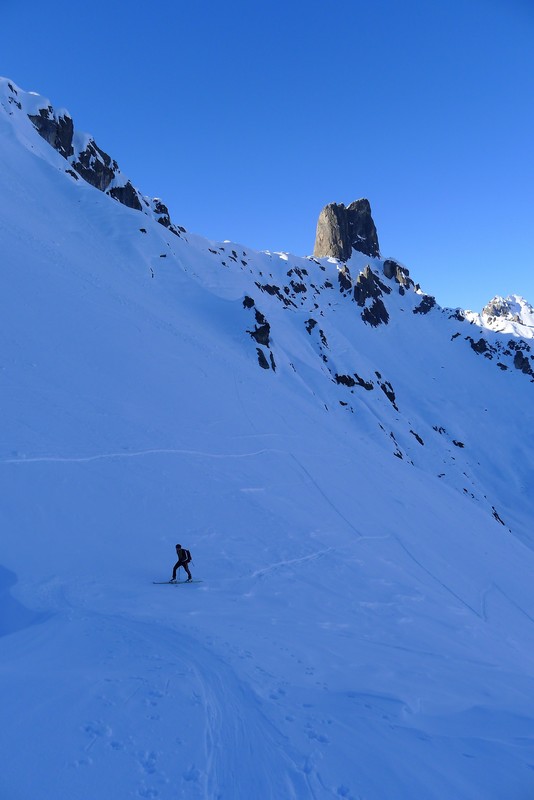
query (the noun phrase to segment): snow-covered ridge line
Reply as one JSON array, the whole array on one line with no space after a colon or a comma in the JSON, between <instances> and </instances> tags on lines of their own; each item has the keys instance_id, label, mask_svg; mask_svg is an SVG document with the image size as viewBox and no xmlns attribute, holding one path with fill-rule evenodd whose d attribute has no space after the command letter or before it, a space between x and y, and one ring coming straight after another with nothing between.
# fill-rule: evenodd
<instances>
[{"instance_id":1,"label":"snow-covered ridge line","mask_svg":"<svg viewBox=\"0 0 534 800\"><path fill-rule=\"evenodd\" d=\"M510 295L507 297L495 296L484 308L480 314L472 311L466 311L465 316L470 321L494 331L501 333L511 334L517 337L534 339L534 308L522 297L518 295Z\"/></svg>"},{"instance_id":2,"label":"snow-covered ridge line","mask_svg":"<svg viewBox=\"0 0 534 800\"><path fill-rule=\"evenodd\" d=\"M24 131L27 142L37 133L67 162L65 173L73 180L83 180L127 207L143 212L179 237L187 231L171 222L167 207L160 199L144 196L121 171L116 161L99 147L91 135L76 130L71 116L66 109L55 109L48 99L36 93L23 91L10 79L0 77L0 109L13 118L18 129ZM335 262L337 269L337 287L343 296L352 299L360 309L362 321L373 327L389 323L390 311L386 298L393 286L401 296L406 292L421 296L412 312L422 316L433 310L449 315L451 311L440 307L432 296L424 293L410 277L408 269L396 260L367 257L363 263L360 258L350 258L346 263L332 258L317 260L312 256L304 260L287 254L275 254L293 264L314 261L322 268L326 262ZM482 329L525 339L534 338L534 311L527 302L515 295L505 300L496 297L480 314L456 308L452 313L458 321L466 320ZM285 286L258 280L255 285L263 292L276 295L286 307L301 307L306 296L318 298L317 286L305 280L306 270L297 268L288 271L296 276ZM497 350L512 356L514 367L533 377L532 356L515 352L517 347L496 342ZM489 358L496 352L492 341L486 345L467 336L474 350ZM256 319L257 325L252 335L261 344L262 331L269 335L261 316ZM262 358L258 349L260 363L264 368L275 367L269 352L269 360ZM318 288L322 290L334 288L328 279ZM207 241L195 237L202 250ZM530 352L526 344L517 349ZM233 266L222 258L222 266ZM237 255L228 259L237 263ZM318 309L320 304L314 302L314 308ZM343 381L344 375L334 377ZM317 321L312 318L312 328Z\"/></svg>"},{"instance_id":3,"label":"snow-covered ridge line","mask_svg":"<svg viewBox=\"0 0 534 800\"><path fill-rule=\"evenodd\" d=\"M67 110L54 108L48 99L32 92L23 91L12 81L6 78L0 77L0 106L10 115L18 114L22 122L26 116L37 131L68 163L72 168L65 171L75 180L81 178L91 185L128 207L143 212L179 236L185 229L172 223L166 205L158 198L151 198L143 195L121 171L117 162L99 147L91 135L75 130L72 118Z\"/></svg>"}]
</instances>

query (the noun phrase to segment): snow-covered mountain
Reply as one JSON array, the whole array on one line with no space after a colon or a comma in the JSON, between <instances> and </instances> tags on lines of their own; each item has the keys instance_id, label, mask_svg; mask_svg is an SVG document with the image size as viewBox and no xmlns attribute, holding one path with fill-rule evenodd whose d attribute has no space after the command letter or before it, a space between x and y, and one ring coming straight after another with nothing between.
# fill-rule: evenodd
<instances>
[{"instance_id":1,"label":"snow-covered mountain","mask_svg":"<svg viewBox=\"0 0 534 800\"><path fill-rule=\"evenodd\" d=\"M483 309L481 315L467 310L465 314L467 319L477 325L481 325L491 330L503 333L509 333L514 336L526 339L534 338L534 308L522 297L518 295L511 295L506 298L495 296Z\"/></svg>"},{"instance_id":2,"label":"snow-covered mountain","mask_svg":"<svg viewBox=\"0 0 534 800\"><path fill-rule=\"evenodd\" d=\"M443 309L417 286L401 263L354 252L348 261L255 251L238 243L208 241L185 231L120 173L115 161L45 100L3 80L0 84L0 218L3 268L2 317L3 434L1 451L0 690L2 713L0 798L64 797L240 798L493 799L534 795L532 740L534 713L532 478L534 360L530 343L513 328L500 333L462 310ZM197 585L153 586L170 576L176 541L192 550Z\"/></svg>"}]
</instances>

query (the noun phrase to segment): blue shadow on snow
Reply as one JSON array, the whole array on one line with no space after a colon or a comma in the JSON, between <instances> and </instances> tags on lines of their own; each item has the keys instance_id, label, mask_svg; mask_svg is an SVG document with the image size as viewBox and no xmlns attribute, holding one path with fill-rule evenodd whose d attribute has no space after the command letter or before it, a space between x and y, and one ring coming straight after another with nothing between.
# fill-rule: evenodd
<instances>
[{"instance_id":1,"label":"blue shadow on snow","mask_svg":"<svg viewBox=\"0 0 534 800\"><path fill-rule=\"evenodd\" d=\"M10 588L16 584L17 578L13 572L0 565L0 637L8 635L43 621L47 618L47 615L30 610L10 595Z\"/></svg>"}]
</instances>

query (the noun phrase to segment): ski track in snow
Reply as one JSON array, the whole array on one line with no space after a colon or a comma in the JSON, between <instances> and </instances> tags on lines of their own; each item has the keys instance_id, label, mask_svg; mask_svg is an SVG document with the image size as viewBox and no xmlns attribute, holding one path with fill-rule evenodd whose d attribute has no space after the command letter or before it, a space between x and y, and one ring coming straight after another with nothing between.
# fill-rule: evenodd
<instances>
[{"instance_id":1,"label":"ski track in snow","mask_svg":"<svg viewBox=\"0 0 534 800\"><path fill-rule=\"evenodd\" d=\"M188 797L192 800L212 800L229 797L249 798L255 796L261 786L261 797L294 800L324 797L312 741L310 751L300 753L263 709L263 701L228 661L210 647L210 642L203 645L195 631L111 616L84 612L82 624L101 631L102 638L100 654L92 656L94 671L102 674L91 690L91 718L77 724L88 740L77 754L75 743L69 743L66 764L70 771L69 788L76 789L84 779L79 767L102 768L113 773L126 761L137 767L124 778L123 790L144 798ZM124 648L132 655L129 672L118 678L112 671L117 651ZM124 715L131 721L124 730ZM124 688L133 682L137 684L132 690ZM265 671L263 680L273 681ZM191 750L192 742L197 742L196 750Z\"/></svg>"},{"instance_id":2,"label":"ski track in snow","mask_svg":"<svg viewBox=\"0 0 534 800\"><path fill-rule=\"evenodd\" d=\"M330 547L305 556L300 558L287 560L274 563L263 569L251 573L250 577L252 578L262 576L271 573L271 572L279 569L280 567L289 566L319 559L329 553L333 552L334 548Z\"/></svg>"},{"instance_id":3,"label":"ski track in snow","mask_svg":"<svg viewBox=\"0 0 534 800\"><path fill-rule=\"evenodd\" d=\"M328 497L309 472L296 457L293 453L290 453L291 457L300 469L307 477L327 503L344 522L357 536L361 538L362 534L343 514Z\"/></svg>"},{"instance_id":4,"label":"ski track in snow","mask_svg":"<svg viewBox=\"0 0 534 800\"><path fill-rule=\"evenodd\" d=\"M479 612L468 603L435 575L417 559L400 539L398 536L394 535L393 538L410 559L422 570L428 575L446 591L480 619L484 619L484 614Z\"/></svg>"},{"instance_id":5,"label":"ski track in snow","mask_svg":"<svg viewBox=\"0 0 534 800\"><path fill-rule=\"evenodd\" d=\"M87 463L101 460L134 458L151 455L182 455L218 459L234 458L236 459L253 457L273 453L287 455L287 451L279 449L270 449L266 448L258 451L243 453L215 453L183 449L151 449L129 452L108 453L98 454L91 456L64 457L58 456L42 456L1 460L0 464L13 464L56 463Z\"/></svg>"}]
</instances>

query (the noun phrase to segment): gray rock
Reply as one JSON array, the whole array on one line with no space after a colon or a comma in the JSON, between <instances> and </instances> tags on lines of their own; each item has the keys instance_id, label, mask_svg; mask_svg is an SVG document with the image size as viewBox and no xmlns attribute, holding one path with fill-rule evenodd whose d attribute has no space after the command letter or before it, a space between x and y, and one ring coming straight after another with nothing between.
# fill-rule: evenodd
<instances>
[{"instance_id":1,"label":"gray rock","mask_svg":"<svg viewBox=\"0 0 534 800\"><path fill-rule=\"evenodd\" d=\"M119 168L117 162L110 157L109 155L99 148L95 141L91 139L84 150L80 152L77 159L73 164L74 169L78 172L85 181L101 191L105 192L115 176Z\"/></svg>"},{"instance_id":2,"label":"gray rock","mask_svg":"<svg viewBox=\"0 0 534 800\"><path fill-rule=\"evenodd\" d=\"M389 279L393 279L398 283L401 288L408 288L414 286L414 283L409 276L409 270L401 265L393 259L386 259L383 266L384 276Z\"/></svg>"},{"instance_id":3,"label":"gray rock","mask_svg":"<svg viewBox=\"0 0 534 800\"><path fill-rule=\"evenodd\" d=\"M123 187L112 187L107 193L122 204L130 208L141 211L142 209L142 205L139 199L138 193L129 180Z\"/></svg>"},{"instance_id":4,"label":"gray rock","mask_svg":"<svg viewBox=\"0 0 534 800\"><path fill-rule=\"evenodd\" d=\"M251 337L255 339L257 343L269 347L270 343L270 324L266 322L259 327L256 327L254 331L247 331L251 336Z\"/></svg>"},{"instance_id":5,"label":"gray rock","mask_svg":"<svg viewBox=\"0 0 534 800\"><path fill-rule=\"evenodd\" d=\"M361 314L362 320L374 327L376 327L381 324L387 324L389 320L389 314L382 300L378 298L374 300L370 306L364 308Z\"/></svg>"},{"instance_id":6,"label":"gray rock","mask_svg":"<svg viewBox=\"0 0 534 800\"><path fill-rule=\"evenodd\" d=\"M372 298L376 299L382 297L383 293L390 294L391 289L378 279L368 264L359 275L354 290L354 299L359 306L363 307L367 299Z\"/></svg>"},{"instance_id":7,"label":"gray rock","mask_svg":"<svg viewBox=\"0 0 534 800\"><path fill-rule=\"evenodd\" d=\"M481 338L476 342L470 337L466 337L469 339L471 347L474 351L480 354L488 352L488 345L485 339Z\"/></svg>"},{"instance_id":8,"label":"gray rock","mask_svg":"<svg viewBox=\"0 0 534 800\"><path fill-rule=\"evenodd\" d=\"M67 115L56 117L51 106L47 108L41 108L38 115L28 115L34 126L42 137L64 157L67 158L72 155L74 151L72 146L73 134L74 131L72 118Z\"/></svg>"},{"instance_id":9,"label":"gray rock","mask_svg":"<svg viewBox=\"0 0 534 800\"><path fill-rule=\"evenodd\" d=\"M526 374L534 375L529 359L522 352L518 350L515 354L513 363L515 368Z\"/></svg>"},{"instance_id":10,"label":"gray rock","mask_svg":"<svg viewBox=\"0 0 534 800\"><path fill-rule=\"evenodd\" d=\"M397 262L391 259L385 259L383 267L384 274L386 278L391 279L396 278L397 270L400 265L397 264Z\"/></svg>"},{"instance_id":11,"label":"gray rock","mask_svg":"<svg viewBox=\"0 0 534 800\"><path fill-rule=\"evenodd\" d=\"M430 310L436 306L436 301L434 297L427 295L425 295L418 306L413 309L413 314L427 314Z\"/></svg>"},{"instance_id":12,"label":"gray rock","mask_svg":"<svg viewBox=\"0 0 534 800\"><path fill-rule=\"evenodd\" d=\"M174 225L171 221L167 207L156 197L149 203L128 179L124 184L117 162L99 147L93 138L89 138L83 150L75 153L73 146L74 130L73 120L67 113L57 114L51 105L39 109L38 114L29 114L28 117L40 135L69 162L73 169L65 170L77 180L77 175L94 187L112 197L125 206L145 213L151 216L177 236L185 232L185 228ZM123 185L113 185L113 181ZM13 86L12 91L16 93Z\"/></svg>"},{"instance_id":13,"label":"gray rock","mask_svg":"<svg viewBox=\"0 0 534 800\"><path fill-rule=\"evenodd\" d=\"M359 199L348 205L334 203L328 204L321 212L318 219L314 252L314 257L333 257L346 262L351 256L353 249L372 257L379 257L380 253L376 228L372 218L370 205L368 199Z\"/></svg>"},{"instance_id":14,"label":"gray rock","mask_svg":"<svg viewBox=\"0 0 534 800\"><path fill-rule=\"evenodd\" d=\"M259 366L266 370L270 368L266 357L264 353L261 348L256 348L257 352Z\"/></svg>"},{"instance_id":15,"label":"gray rock","mask_svg":"<svg viewBox=\"0 0 534 800\"><path fill-rule=\"evenodd\" d=\"M348 267L344 267L338 271L338 280L340 292L344 292L352 290L352 278Z\"/></svg>"},{"instance_id":16,"label":"gray rock","mask_svg":"<svg viewBox=\"0 0 534 800\"><path fill-rule=\"evenodd\" d=\"M157 220L163 226L172 230L174 227L171 222L168 209L166 205L158 198L154 198L153 202L153 206L154 212L158 215Z\"/></svg>"}]
</instances>

